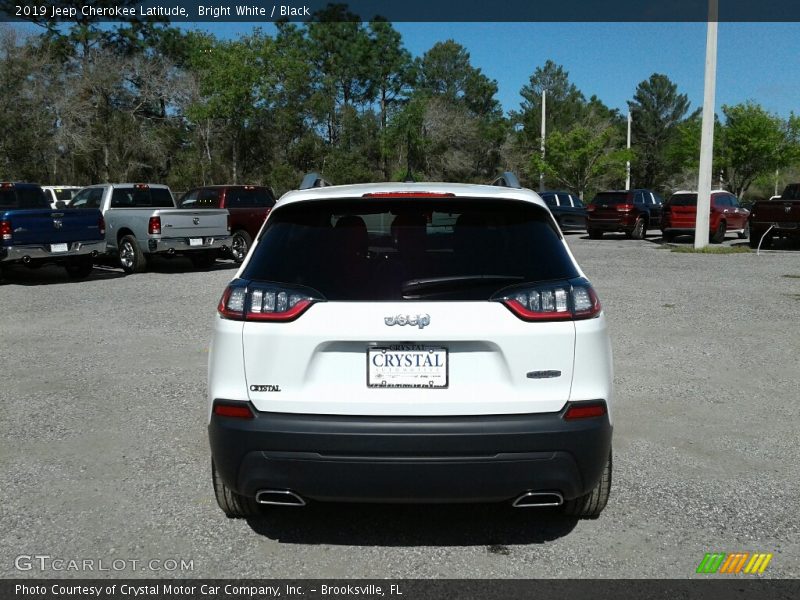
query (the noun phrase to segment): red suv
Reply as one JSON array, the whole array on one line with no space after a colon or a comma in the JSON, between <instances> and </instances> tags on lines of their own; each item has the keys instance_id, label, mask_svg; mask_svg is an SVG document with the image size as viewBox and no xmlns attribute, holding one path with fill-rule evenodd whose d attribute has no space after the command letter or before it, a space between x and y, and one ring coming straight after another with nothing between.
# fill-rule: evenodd
<instances>
[{"instance_id":1,"label":"red suv","mask_svg":"<svg viewBox=\"0 0 800 600\"><path fill-rule=\"evenodd\" d=\"M723 242L727 232L736 233L740 239L746 239L749 234L749 211L739 206L738 200L732 193L722 190L716 190L711 192L710 227L710 242L717 244ZM661 227L664 241L669 242L679 235L693 235L695 230L697 207L697 192L689 191L679 191L672 195L664 205Z\"/></svg>"},{"instance_id":2,"label":"red suv","mask_svg":"<svg viewBox=\"0 0 800 600\"><path fill-rule=\"evenodd\" d=\"M231 256L238 264L243 261L266 217L275 204L275 197L270 188L262 186L244 185L219 185L217 186L208 186L192 189L183 196L179 203L179 208L224 208L229 211L232 236L231 249Z\"/></svg>"}]
</instances>

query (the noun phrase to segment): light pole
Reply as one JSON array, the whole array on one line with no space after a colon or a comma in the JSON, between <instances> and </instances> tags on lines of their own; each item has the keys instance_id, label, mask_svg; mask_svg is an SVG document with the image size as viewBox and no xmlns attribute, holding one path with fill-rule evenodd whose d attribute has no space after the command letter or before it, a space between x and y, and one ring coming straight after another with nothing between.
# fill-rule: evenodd
<instances>
[{"instance_id":1,"label":"light pole","mask_svg":"<svg viewBox=\"0 0 800 600\"><path fill-rule=\"evenodd\" d=\"M710 195L712 175L714 124L715 92L717 52L718 16L718 0L709 0L704 90L704 99L702 115L701 144L700 152L697 203L694 247L699 249L708 246L709 232Z\"/></svg>"},{"instance_id":2,"label":"light pole","mask_svg":"<svg viewBox=\"0 0 800 600\"><path fill-rule=\"evenodd\" d=\"M630 151L631 145L631 128L632 118L631 113L629 108L627 120L627 150ZM630 180L631 164L630 160L626 160L626 180L625 189L630 191Z\"/></svg>"},{"instance_id":3,"label":"light pole","mask_svg":"<svg viewBox=\"0 0 800 600\"><path fill-rule=\"evenodd\" d=\"M546 111L546 89L542 89L542 101L541 124L541 143L540 147L542 163L542 170L540 171L539 188L540 193L544 191L544 170L545 148L546 123L545 119Z\"/></svg>"}]
</instances>

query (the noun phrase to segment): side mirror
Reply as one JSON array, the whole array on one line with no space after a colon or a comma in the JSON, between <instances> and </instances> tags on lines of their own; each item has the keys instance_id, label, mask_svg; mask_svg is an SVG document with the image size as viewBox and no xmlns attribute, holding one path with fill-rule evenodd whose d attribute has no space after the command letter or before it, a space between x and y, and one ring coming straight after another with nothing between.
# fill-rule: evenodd
<instances>
[{"instance_id":1,"label":"side mirror","mask_svg":"<svg viewBox=\"0 0 800 600\"><path fill-rule=\"evenodd\" d=\"M67 206L65 202L60 200L56 202L56 208L59 209L63 209Z\"/></svg>"}]
</instances>

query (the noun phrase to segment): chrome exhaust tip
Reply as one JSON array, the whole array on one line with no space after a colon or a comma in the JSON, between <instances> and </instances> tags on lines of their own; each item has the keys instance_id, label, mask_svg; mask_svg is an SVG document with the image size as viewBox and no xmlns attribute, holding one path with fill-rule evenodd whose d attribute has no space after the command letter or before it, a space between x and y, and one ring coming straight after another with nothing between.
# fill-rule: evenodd
<instances>
[{"instance_id":1,"label":"chrome exhaust tip","mask_svg":"<svg viewBox=\"0 0 800 600\"><path fill-rule=\"evenodd\" d=\"M526 492L518 497L513 501L512 506L516 508L556 507L561 506L564 502L563 496L557 492Z\"/></svg>"},{"instance_id":2,"label":"chrome exhaust tip","mask_svg":"<svg viewBox=\"0 0 800 600\"><path fill-rule=\"evenodd\" d=\"M290 506L301 507L306 505L305 500L297 494L288 490L278 490L269 489L256 492L255 498L257 503L269 505Z\"/></svg>"}]
</instances>

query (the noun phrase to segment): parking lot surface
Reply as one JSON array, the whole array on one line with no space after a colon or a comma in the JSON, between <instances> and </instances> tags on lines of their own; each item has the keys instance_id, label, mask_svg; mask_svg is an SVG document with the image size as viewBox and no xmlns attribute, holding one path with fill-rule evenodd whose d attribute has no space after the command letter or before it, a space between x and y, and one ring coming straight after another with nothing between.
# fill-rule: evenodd
<instances>
[{"instance_id":1,"label":"parking lot surface","mask_svg":"<svg viewBox=\"0 0 800 600\"><path fill-rule=\"evenodd\" d=\"M800 250L724 255L677 254L664 249L653 235L641 242L610 234L600 241L570 233L568 243L599 294L609 320L615 360L614 477L609 505L598 521L575 521L547 511L496 506L406 506L317 505L302 509L275 509L259 520L228 520L217 507L211 490L205 399L207 349L216 302L235 269L224 261L210 271L197 271L181 259L159 262L150 273L125 277L119 269L97 269L88 281L72 282L57 268L15 271L0 289L3 380L0 390L0 575L4 577L381 577L525 577L691 577L706 552L765 552L775 554L763 577L800 577L800 439L798 435L800 296ZM16 569L17 557L39 554L67 560L126 561L123 569L103 571ZM191 568L168 570L163 564L190 560Z\"/></svg>"}]
</instances>

